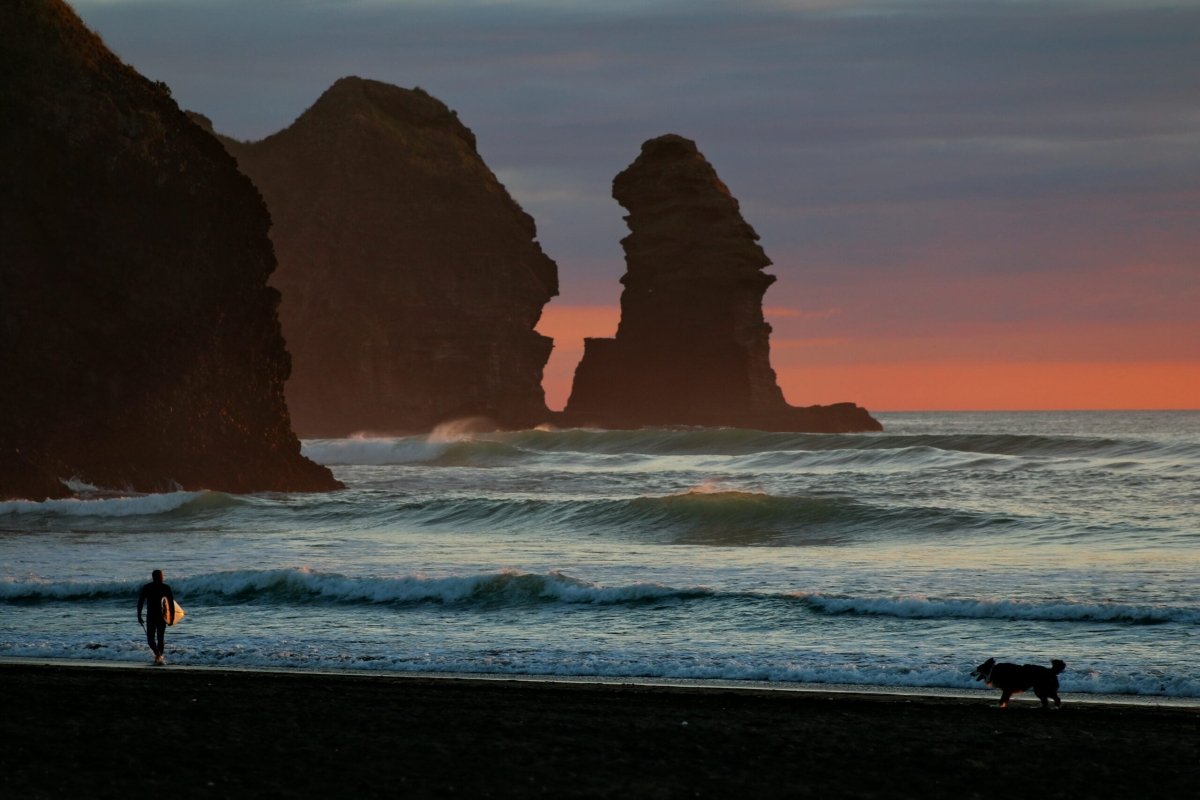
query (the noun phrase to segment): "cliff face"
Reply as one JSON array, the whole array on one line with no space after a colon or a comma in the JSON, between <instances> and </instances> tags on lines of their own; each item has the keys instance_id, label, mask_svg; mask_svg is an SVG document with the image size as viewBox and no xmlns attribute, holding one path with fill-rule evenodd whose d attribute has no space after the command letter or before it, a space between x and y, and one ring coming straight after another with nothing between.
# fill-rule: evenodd
<instances>
[{"instance_id":1,"label":"cliff face","mask_svg":"<svg viewBox=\"0 0 1200 800\"><path fill-rule=\"evenodd\" d=\"M272 281L282 292L281 320L295 366L286 390L296 429L304 436L340 436L356 431L421 431L449 419L481 415L504 427L525 427L548 418L540 379L553 343L533 330L547 301L557 293L557 267L538 246L534 222L511 198L477 153L474 136L445 105L424 92L357 78L340 79L289 128L254 144L222 139L264 195L274 222L271 234L280 265Z\"/></svg>"},{"instance_id":2,"label":"cliff face","mask_svg":"<svg viewBox=\"0 0 1200 800\"><path fill-rule=\"evenodd\" d=\"M69 493L60 479L76 478L101 487L150 491L177 488L234 491L306 491L338 488L330 472L302 457L282 394L289 365L276 313L279 293L266 284L275 263L267 233L269 219L258 193L217 141L179 111L164 84L154 84L120 62L61 0L9 0L0 6L0 269L0 497L41 498Z\"/></svg>"},{"instance_id":3,"label":"cliff face","mask_svg":"<svg viewBox=\"0 0 1200 800\"><path fill-rule=\"evenodd\" d=\"M863 409L850 403L796 408L786 404L769 361L769 326L762 317L762 297L775 278L762 271L770 262L757 242L758 234L742 219L738 204L693 142L673 134L646 141L637 160L613 180L613 197L630 212L626 218L631 234L622 240L628 269L622 278L621 319L615 339L586 339L584 356L578 367L565 415L571 422L618 427L679 424L803 431L848 431L879 430L881 426Z\"/></svg>"}]
</instances>

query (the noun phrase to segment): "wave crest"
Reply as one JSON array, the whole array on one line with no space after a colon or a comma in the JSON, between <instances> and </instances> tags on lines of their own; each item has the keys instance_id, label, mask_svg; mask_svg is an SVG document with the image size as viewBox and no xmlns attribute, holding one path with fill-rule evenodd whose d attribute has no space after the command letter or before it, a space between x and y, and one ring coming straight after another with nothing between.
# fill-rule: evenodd
<instances>
[{"instance_id":1,"label":"wave crest","mask_svg":"<svg viewBox=\"0 0 1200 800\"><path fill-rule=\"evenodd\" d=\"M576 531L618 531L637 540L722 546L729 545L799 546L831 543L853 536L877 536L898 532L907 535L923 532L955 533L1013 524L1011 517L949 509L916 507L881 507L849 497L833 495L782 496L704 486L677 494L628 498L566 499L454 497L415 501L392 507L393 520L433 527L493 529L499 525L515 524Z\"/></svg>"},{"instance_id":2,"label":"wave crest","mask_svg":"<svg viewBox=\"0 0 1200 800\"><path fill-rule=\"evenodd\" d=\"M915 619L945 619L982 618L1010 620L1081 622L1108 622L1134 624L1200 623L1200 608L1149 606L1115 603L1046 602L986 599L942 599L911 596L883 598L842 596L798 592L791 596L818 614L884 616Z\"/></svg>"},{"instance_id":3,"label":"wave crest","mask_svg":"<svg viewBox=\"0 0 1200 800\"><path fill-rule=\"evenodd\" d=\"M426 603L481 605L514 605L549 602L602 605L685 599L711 595L705 588L677 589L654 583L639 583L606 588L556 571L544 574L508 570L465 576L430 577L422 574L394 577L354 577L302 568L293 569L229 571L172 579L170 583L179 600L212 604L247 603L302 605L311 603L400 605ZM57 583L34 578L0 580L0 602L118 599L136 595L142 581L80 583L70 582Z\"/></svg>"},{"instance_id":4,"label":"wave crest","mask_svg":"<svg viewBox=\"0 0 1200 800\"><path fill-rule=\"evenodd\" d=\"M16 500L0 502L0 515L40 515L82 517L121 517L148 516L173 513L182 510L206 510L227 507L236 503L236 498L220 492L198 491L179 491L159 494L70 498L39 501Z\"/></svg>"},{"instance_id":5,"label":"wave crest","mask_svg":"<svg viewBox=\"0 0 1200 800\"><path fill-rule=\"evenodd\" d=\"M400 606L433 603L471 607L513 606L548 603L609 605L701 601L780 604L781 612L799 605L812 614L882 616L918 619L988 619L1060 622L1098 622L1135 625L1200 624L1200 608L1193 606L1140 605L1110 602L1088 603L1064 601L1007 600L988 598L934 598L919 596L873 597L798 591L790 592L719 591L702 586L674 587L649 581L608 587L556 571L533 573L509 569L470 575L433 577L421 573L388 577L356 577L299 567L290 569L227 571L175 578L170 582L181 603L306 605L313 604L380 605ZM0 602L42 602L135 598L143 580L96 582L58 582L33 577L0 579Z\"/></svg>"}]
</instances>

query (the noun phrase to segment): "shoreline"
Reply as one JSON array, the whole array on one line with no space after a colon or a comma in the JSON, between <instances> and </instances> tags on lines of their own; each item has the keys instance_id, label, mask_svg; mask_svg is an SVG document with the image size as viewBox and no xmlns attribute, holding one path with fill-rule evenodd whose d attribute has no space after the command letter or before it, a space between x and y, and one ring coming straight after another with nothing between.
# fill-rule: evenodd
<instances>
[{"instance_id":1,"label":"shoreline","mask_svg":"<svg viewBox=\"0 0 1200 800\"><path fill-rule=\"evenodd\" d=\"M5 713L0 716L0 787L7 796L32 798L123 797L146 792L172 797L587 797L849 797L976 798L1185 797L1200 781L1200 714L1194 709L1064 702L1063 710L1044 712L1025 702L1000 712L991 701L960 698L554 681L308 673L217 668L72 665L0 662L0 682L5 688Z\"/></svg>"},{"instance_id":2,"label":"shoreline","mask_svg":"<svg viewBox=\"0 0 1200 800\"><path fill-rule=\"evenodd\" d=\"M753 680L627 676L590 676L508 673L476 673L354 669L309 669L273 666L244 666L177 664L168 663L167 670L177 672L321 676L334 678L436 681L596 686L601 687L634 687L648 689L775 693L794 693L818 696L860 696L900 701L917 700L962 701L969 704L998 704L999 691L991 688L965 689L867 684L805 683ZM1063 702L1102 707L1159 708L1200 711L1200 698L1063 692ZM7 665L76 668L125 669L139 671L145 668L155 669L147 658L146 662L16 657L0 657L0 669ZM1031 693L1014 695L1011 703L1035 707L1041 705Z\"/></svg>"}]
</instances>

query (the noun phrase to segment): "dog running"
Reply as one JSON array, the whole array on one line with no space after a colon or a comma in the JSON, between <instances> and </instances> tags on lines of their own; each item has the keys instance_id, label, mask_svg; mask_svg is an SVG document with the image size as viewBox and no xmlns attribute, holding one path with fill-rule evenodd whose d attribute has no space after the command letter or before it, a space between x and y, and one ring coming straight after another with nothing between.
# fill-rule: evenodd
<instances>
[{"instance_id":1,"label":"dog running","mask_svg":"<svg viewBox=\"0 0 1200 800\"><path fill-rule=\"evenodd\" d=\"M1006 708L1012 695L1021 693L1031 689L1040 700L1043 708L1048 708L1048 700L1053 700L1056 708L1061 707L1061 701L1058 695L1059 682L1057 675L1066 669L1066 664L1058 659L1052 659L1050 668L1031 664L997 663L995 658L990 658L973 670L971 674L976 680L984 681L987 686L1000 689L1002 693L999 705L1001 709Z\"/></svg>"}]
</instances>

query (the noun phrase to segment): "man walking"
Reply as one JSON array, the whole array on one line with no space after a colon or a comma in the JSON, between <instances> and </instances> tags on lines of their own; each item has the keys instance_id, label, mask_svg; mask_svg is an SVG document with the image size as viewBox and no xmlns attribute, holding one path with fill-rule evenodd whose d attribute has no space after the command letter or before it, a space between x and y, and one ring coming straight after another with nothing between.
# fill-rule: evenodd
<instances>
[{"instance_id":1,"label":"man walking","mask_svg":"<svg viewBox=\"0 0 1200 800\"><path fill-rule=\"evenodd\" d=\"M165 628L167 624L175 624L175 604L172 590L163 580L163 571L155 569L152 574L152 582L145 584L140 591L137 606L138 621L144 625L148 643L155 655L154 664L159 667L165 663L163 655L164 650ZM145 623L143 623L142 614L144 604L147 606L147 615Z\"/></svg>"}]
</instances>

